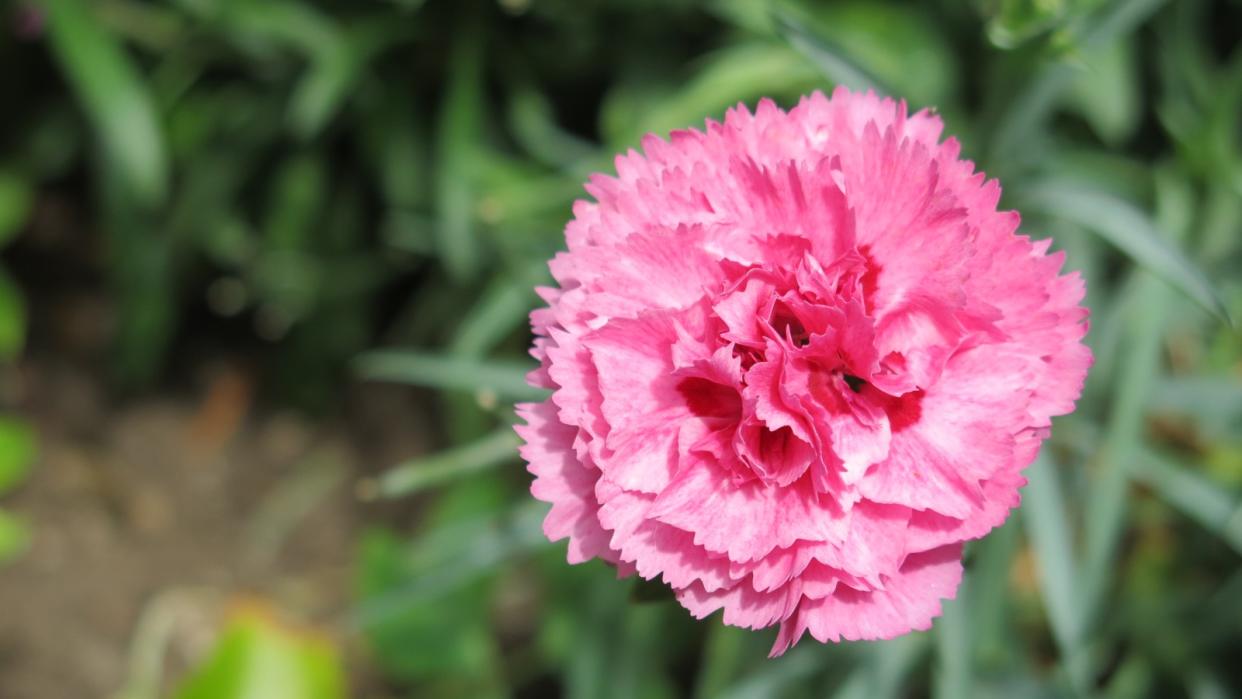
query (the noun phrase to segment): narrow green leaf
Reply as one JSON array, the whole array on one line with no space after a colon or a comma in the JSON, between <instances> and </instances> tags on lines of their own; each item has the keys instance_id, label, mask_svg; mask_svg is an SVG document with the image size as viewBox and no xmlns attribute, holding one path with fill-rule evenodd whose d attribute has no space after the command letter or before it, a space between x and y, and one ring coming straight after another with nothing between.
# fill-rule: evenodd
<instances>
[{"instance_id":1,"label":"narrow green leaf","mask_svg":"<svg viewBox=\"0 0 1242 699\"><path fill-rule=\"evenodd\" d=\"M427 354L411 351L381 350L367 353L357 359L355 365L359 373L367 379L399 382L447 390L461 390L492 394L496 398L504 400L539 400L547 396L546 390L531 387L526 382L525 376L533 367L529 363L509 360L482 360Z\"/></svg>"},{"instance_id":2,"label":"narrow green leaf","mask_svg":"<svg viewBox=\"0 0 1242 699\"><path fill-rule=\"evenodd\" d=\"M412 574L407 582L362 601L354 613L351 623L360 628L368 628L382 623L396 615L455 590L489 573L505 562L549 545L540 527L548 507L542 503L529 501L499 513L482 515L441 525L421 536L410 549L406 561L407 568Z\"/></svg>"},{"instance_id":3,"label":"narrow green leaf","mask_svg":"<svg viewBox=\"0 0 1242 699\"><path fill-rule=\"evenodd\" d=\"M161 126L145 82L124 49L93 16L89 4L81 0L40 0L47 12L48 34L52 51L92 122L108 162L114 167L127 190L138 202L152 206L162 203L167 191L168 164Z\"/></svg>"},{"instance_id":4,"label":"narrow green leaf","mask_svg":"<svg viewBox=\"0 0 1242 699\"><path fill-rule=\"evenodd\" d=\"M978 664L981 674L988 669L1003 665L1016 652L1010 640L1012 636L1011 617L1009 607L1010 575L1013 562L1021 542L1020 532L1021 524L1019 517L1011 517L1008 522L981 540L971 543L967 555L970 562L967 573L970 587L970 623L968 633L973 661Z\"/></svg>"},{"instance_id":5,"label":"narrow green leaf","mask_svg":"<svg viewBox=\"0 0 1242 699\"><path fill-rule=\"evenodd\" d=\"M1118 546L1124 529L1128 500L1130 471L1142 433L1146 402L1161 361L1163 335L1171 298L1170 289L1154 277L1140 273L1135 295L1128 299L1125 353L1120 362L1112 409L1098 460L1098 469L1090 485L1089 500L1092 506L1086 511L1085 562L1081 584L1083 628L1092 629L1103 620L1114 579ZM1191 224L1196 203L1188 181L1158 171L1156 179L1157 215L1162 228L1179 237L1185 236Z\"/></svg>"},{"instance_id":6,"label":"narrow green leaf","mask_svg":"<svg viewBox=\"0 0 1242 699\"><path fill-rule=\"evenodd\" d=\"M972 627L972 604L974 587L969 574L961 583L953 600L946 600L943 604L943 614L936 621L933 628L936 644L936 668L933 687L933 696L942 699L951 699L974 696L973 658L971 633Z\"/></svg>"},{"instance_id":7,"label":"narrow green leaf","mask_svg":"<svg viewBox=\"0 0 1242 699\"><path fill-rule=\"evenodd\" d=\"M1242 555L1242 499L1192 470L1177 464L1149 449L1140 448L1133 466L1134 476L1150 487L1166 502L1226 542L1238 553Z\"/></svg>"},{"instance_id":8,"label":"narrow green leaf","mask_svg":"<svg viewBox=\"0 0 1242 699\"><path fill-rule=\"evenodd\" d=\"M1098 136L1111 146L1117 146L1133 135L1143 114L1141 102L1142 98L1134 43L1128 36L1111 43L1092 49L1084 55L1085 66L1078 73L1069 95L1070 103L1078 109Z\"/></svg>"},{"instance_id":9,"label":"narrow green leaf","mask_svg":"<svg viewBox=\"0 0 1242 699\"><path fill-rule=\"evenodd\" d=\"M292 129L300 138L309 139L318 133L337 111L347 95L358 74L358 58L350 46L343 41L320 49L292 93L289 106L289 118Z\"/></svg>"},{"instance_id":10,"label":"narrow green leaf","mask_svg":"<svg viewBox=\"0 0 1242 699\"><path fill-rule=\"evenodd\" d=\"M592 144L561 128L556 122L552 102L533 86L521 85L513 90L508 103L508 120L515 137L523 148L533 156L550 165L560 167L569 167L598 157L597 148Z\"/></svg>"},{"instance_id":11,"label":"narrow green leaf","mask_svg":"<svg viewBox=\"0 0 1242 699\"><path fill-rule=\"evenodd\" d=\"M455 356L483 356L507 336L525 323L531 308L539 301L534 291L534 285L546 277L546 264L540 261L537 265L538 273L533 269L527 270L527 274L515 276L498 276L480 295L479 299L462 320L449 347L449 353Z\"/></svg>"},{"instance_id":12,"label":"narrow green leaf","mask_svg":"<svg viewBox=\"0 0 1242 699\"><path fill-rule=\"evenodd\" d=\"M713 699L719 696L741 671L740 666L751 634L748 630L717 623L711 626L707 633L707 639L703 653L703 660L697 675L694 695L696 699Z\"/></svg>"},{"instance_id":13,"label":"narrow green leaf","mask_svg":"<svg viewBox=\"0 0 1242 699\"><path fill-rule=\"evenodd\" d=\"M635 84L624 84L610 91L605 101L601 115L602 128L610 145L619 149L633 147L647 133L664 135L675 129L691 127L702 129L705 117L717 119L740 101L754 101L761 97L793 97L823 84L816 68L792 47L776 42L746 41L727 46L706 56L690 79L676 84L645 81Z\"/></svg>"},{"instance_id":14,"label":"narrow green leaf","mask_svg":"<svg viewBox=\"0 0 1242 699\"><path fill-rule=\"evenodd\" d=\"M763 699L788 695L791 688L805 681L825 668L825 656L823 649L811 644L804 643L792 649L779 658L769 660L756 670L741 677L739 681L717 695L715 699Z\"/></svg>"},{"instance_id":15,"label":"narrow green leaf","mask_svg":"<svg viewBox=\"0 0 1242 699\"><path fill-rule=\"evenodd\" d=\"M436 180L437 243L442 263L451 276L459 280L471 279L481 267L478 233L475 224L475 202L474 170L478 154L484 108L482 39L477 29L457 31L448 65L449 72L447 91L441 107L437 131L437 158L439 171Z\"/></svg>"},{"instance_id":16,"label":"narrow green leaf","mask_svg":"<svg viewBox=\"0 0 1242 699\"><path fill-rule=\"evenodd\" d=\"M858 91L873 90L881 94L892 94L879 80L856 62L839 46L821 34L811 29L803 19L778 5L774 11L778 30L792 46L814 64L832 82Z\"/></svg>"},{"instance_id":17,"label":"narrow green leaf","mask_svg":"<svg viewBox=\"0 0 1242 699\"><path fill-rule=\"evenodd\" d=\"M511 427L506 426L479 440L423 458L411 460L394 467L380 476L377 482L377 494L382 497L390 498L410 495L445 483L460 478L477 473L515 459L520 441Z\"/></svg>"},{"instance_id":18,"label":"narrow green leaf","mask_svg":"<svg viewBox=\"0 0 1242 699\"><path fill-rule=\"evenodd\" d=\"M1039 582L1050 625L1071 682L1077 691L1084 691L1088 682L1086 659L1082 650L1081 607L1077 586L1079 580L1064 498L1056 471L1045 455L1041 454L1027 470L1028 485L1024 488L1023 518L1025 529L1039 563Z\"/></svg>"},{"instance_id":19,"label":"narrow green leaf","mask_svg":"<svg viewBox=\"0 0 1242 699\"><path fill-rule=\"evenodd\" d=\"M1128 202L1109 194L1054 182L1043 182L1023 189L1019 198L1028 206L1046 215L1076 223L1098 234L1142 266L1166 281L1222 320L1231 324L1227 309L1203 272L1181 253L1142 211Z\"/></svg>"},{"instance_id":20,"label":"narrow green leaf","mask_svg":"<svg viewBox=\"0 0 1242 699\"><path fill-rule=\"evenodd\" d=\"M865 656L834 695L834 699L896 699L904 695L903 690L911 674L926 655L930 645L930 633L912 633L866 647Z\"/></svg>"}]
</instances>

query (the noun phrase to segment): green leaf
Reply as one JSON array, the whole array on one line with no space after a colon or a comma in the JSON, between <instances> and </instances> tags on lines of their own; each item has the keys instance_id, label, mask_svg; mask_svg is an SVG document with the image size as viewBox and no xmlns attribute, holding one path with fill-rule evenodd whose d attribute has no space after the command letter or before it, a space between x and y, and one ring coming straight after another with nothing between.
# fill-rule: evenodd
<instances>
[{"instance_id":1,"label":"green leaf","mask_svg":"<svg viewBox=\"0 0 1242 699\"><path fill-rule=\"evenodd\" d=\"M515 459L520 441L511 427L506 426L474 442L423 458L411 460L394 467L380 476L376 484L376 493L381 497L390 498L411 495L426 489L438 486L453 480L477 473Z\"/></svg>"},{"instance_id":2,"label":"green leaf","mask_svg":"<svg viewBox=\"0 0 1242 699\"><path fill-rule=\"evenodd\" d=\"M1181 253L1143 212L1128 202L1110 194L1055 182L1043 182L1024 188L1019 196L1025 205L1048 216L1076 223L1098 234L1142 266L1181 291L1224 322L1232 324L1227 310L1214 288L1203 272Z\"/></svg>"},{"instance_id":3,"label":"green leaf","mask_svg":"<svg viewBox=\"0 0 1242 699\"><path fill-rule=\"evenodd\" d=\"M346 695L342 658L338 649L330 639L316 632L291 629L278 624L264 608L247 608L236 613L209 658L173 695L175 699L343 699Z\"/></svg>"},{"instance_id":4,"label":"green leaf","mask_svg":"<svg viewBox=\"0 0 1242 699\"><path fill-rule=\"evenodd\" d=\"M1006 49L1014 48L1060 24L1066 16L1068 3L1064 0L1057 0L1041 2L1037 0L998 0L988 4L987 36L992 43L998 47Z\"/></svg>"},{"instance_id":5,"label":"green leaf","mask_svg":"<svg viewBox=\"0 0 1242 699\"><path fill-rule=\"evenodd\" d=\"M47 12L48 32L51 49L93 125L109 163L136 201L151 206L161 204L167 192L169 170L161 126L146 84L123 47L94 17L89 4L81 0L40 0Z\"/></svg>"},{"instance_id":6,"label":"green leaf","mask_svg":"<svg viewBox=\"0 0 1242 699\"><path fill-rule=\"evenodd\" d=\"M717 119L740 101L752 101L764 96L776 98L797 96L822 83L816 69L791 48L774 42L747 41L734 44L706 56L691 78L679 85L661 83L657 76L642 76L641 80L614 88L607 96L601 113L602 129L613 148L624 148L636 145L643 134L652 133L663 136L674 129L703 127L705 117Z\"/></svg>"},{"instance_id":7,"label":"green leaf","mask_svg":"<svg viewBox=\"0 0 1242 699\"><path fill-rule=\"evenodd\" d=\"M809 60L833 83L858 91L872 90L882 94L892 94L892 90L880 85L880 81L854 60L837 44L809 27L806 21L783 9L777 9L775 13L778 29L791 45Z\"/></svg>"},{"instance_id":8,"label":"green leaf","mask_svg":"<svg viewBox=\"0 0 1242 699\"><path fill-rule=\"evenodd\" d=\"M783 9L776 9L776 23L781 34L833 82L856 90L873 89L881 93L901 97L920 107L934 105L943 109L952 107L959 73L952 47L937 30L941 25L925 15L916 5L905 3L847 1L807 5L808 11L802 15Z\"/></svg>"},{"instance_id":9,"label":"green leaf","mask_svg":"<svg viewBox=\"0 0 1242 699\"><path fill-rule=\"evenodd\" d=\"M1169 287L1150 275L1139 273L1135 293L1127 299L1126 316L1125 352L1120 359L1112 410L1104 436L1097 467L1088 495L1090 504L1085 517L1085 560L1080 587L1083 604L1081 611L1084 628L1093 629L1104 620L1117 568L1116 559L1120 541L1125 528L1131 466L1143 431L1147 398L1161 362L1164 331L1172 295ZM1180 237L1186 234L1193 218L1194 198L1188 181L1158 171L1156 180L1157 214L1161 227Z\"/></svg>"},{"instance_id":10,"label":"green leaf","mask_svg":"<svg viewBox=\"0 0 1242 699\"><path fill-rule=\"evenodd\" d=\"M1081 691L1087 687L1088 679L1085 655L1082 651L1081 604L1076 586L1078 578L1074 551L1072 547L1064 496L1054 467L1042 453L1026 471L1028 483L1024 490L1024 503L1021 509L1026 532L1039 563L1039 582L1050 626L1074 688Z\"/></svg>"},{"instance_id":11,"label":"green leaf","mask_svg":"<svg viewBox=\"0 0 1242 699\"><path fill-rule=\"evenodd\" d=\"M1115 147L1133 135L1143 114L1137 60L1132 39L1125 37L1111 43L1090 50L1083 56L1085 66L1078 74L1069 95L1070 104L1079 110L1095 132L1106 143Z\"/></svg>"},{"instance_id":12,"label":"green leaf","mask_svg":"<svg viewBox=\"0 0 1242 699\"><path fill-rule=\"evenodd\" d=\"M799 684L823 670L825 662L825 655L822 649L813 644L802 643L780 657L769 660L754 671L741 676L738 681L716 696L716 699L762 699L789 695L790 688Z\"/></svg>"},{"instance_id":13,"label":"green leaf","mask_svg":"<svg viewBox=\"0 0 1242 699\"><path fill-rule=\"evenodd\" d=\"M441 262L454 280L472 279L481 266L482 261L475 221L475 169L479 154L482 123L484 111L482 39L476 30L461 29L457 32L450 61L447 91L440 110L436 141L438 146L435 206L437 218L437 244Z\"/></svg>"},{"instance_id":14,"label":"green leaf","mask_svg":"<svg viewBox=\"0 0 1242 699\"><path fill-rule=\"evenodd\" d=\"M1218 485L1193 470L1179 465L1149 449L1140 448L1133 466L1134 476L1148 485L1163 499L1175 508L1221 538L1242 555L1242 502L1237 495Z\"/></svg>"},{"instance_id":15,"label":"green leaf","mask_svg":"<svg viewBox=\"0 0 1242 699\"><path fill-rule=\"evenodd\" d=\"M7 246L24 225L29 216L34 196L30 183L20 176L5 170L0 170L0 247Z\"/></svg>"},{"instance_id":16,"label":"green leaf","mask_svg":"<svg viewBox=\"0 0 1242 699\"><path fill-rule=\"evenodd\" d=\"M35 434L25 422L12 418L0 417L0 494L6 493L25 479L35 458L37 445Z\"/></svg>"},{"instance_id":17,"label":"green leaf","mask_svg":"<svg viewBox=\"0 0 1242 699\"><path fill-rule=\"evenodd\" d=\"M430 596L406 597L416 578L434 573L411 565L408 545L393 535L382 531L369 531L362 538L358 563L360 600L357 608L364 610L381 605L380 613L368 618L359 618L377 663L389 677L409 681L451 678L462 678L457 696L474 696L494 682L499 653L490 631L487 607L478 603L488 592L475 578L464 578ZM454 560L449 556L440 559L452 566Z\"/></svg>"},{"instance_id":18,"label":"green leaf","mask_svg":"<svg viewBox=\"0 0 1242 699\"><path fill-rule=\"evenodd\" d=\"M360 603L354 614L354 625L364 629L383 624L389 619L433 601L492 572L503 563L549 545L540 528L547 509L542 503L531 501L498 513L488 513L442 524L422 536L409 549L403 560L403 576L380 593L370 595Z\"/></svg>"},{"instance_id":19,"label":"green leaf","mask_svg":"<svg viewBox=\"0 0 1242 699\"><path fill-rule=\"evenodd\" d=\"M510 360L471 359L398 350L381 350L366 353L356 360L355 365L359 374L368 379L399 382L447 390L462 390L491 395L502 400L539 400L547 396L546 390L532 387L526 383L525 375L534 367L529 363Z\"/></svg>"},{"instance_id":20,"label":"green leaf","mask_svg":"<svg viewBox=\"0 0 1242 699\"><path fill-rule=\"evenodd\" d=\"M25 344L27 319L25 304L21 291L8 273L0 268L0 362L11 362L20 354Z\"/></svg>"},{"instance_id":21,"label":"green leaf","mask_svg":"<svg viewBox=\"0 0 1242 699\"><path fill-rule=\"evenodd\" d=\"M865 648L864 658L834 695L834 699L894 699L905 695L903 688L912 673L926 655L931 635L922 633L912 633Z\"/></svg>"},{"instance_id":22,"label":"green leaf","mask_svg":"<svg viewBox=\"0 0 1242 699\"><path fill-rule=\"evenodd\" d=\"M0 564L9 561L22 554L30 547L30 533L28 525L21 519L0 508Z\"/></svg>"},{"instance_id":23,"label":"green leaf","mask_svg":"<svg viewBox=\"0 0 1242 699\"><path fill-rule=\"evenodd\" d=\"M971 633L972 627L972 612L973 586L971 578L967 576L960 585L954 599L943 601L943 613L933 626L936 644L936 670L933 687L933 696L945 699L974 696L973 658Z\"/></svg>"}]
</instances>

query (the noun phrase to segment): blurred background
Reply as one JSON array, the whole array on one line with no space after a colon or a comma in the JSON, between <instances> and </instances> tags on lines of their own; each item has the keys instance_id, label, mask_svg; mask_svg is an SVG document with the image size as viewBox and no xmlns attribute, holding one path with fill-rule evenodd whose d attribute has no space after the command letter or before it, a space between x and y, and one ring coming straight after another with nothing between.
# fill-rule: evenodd
<instances>
[{"instance_id":1,"label":"blurred background","mask_svg":"<svg viewBox=\"0 0 1242 699\"><path fill-rule=\"evenodd\" d=\"M1236 0L935 0L928 2L771 2L743 0L6 0L0 13L0 229L0 697L7 699L301 699L451 697L1223 697L1242 696L1242 342L1227 318L1242 318L1242 4ZM513 401L539 396L525 385L528 313L584 179L647 133L694 125L767 95L790 107L801 94L842 83L938 108L968 157L1005 183L1005 205L1022 210L1026 234L1052 238L1087 279L1096 364L1076 413L1058 421L1009 524L968 548L966 583L933 630L882 643L802 644L779 660L764 659L775 630L754 633L693 620L657 587L616 580L605 564L565 565L565 545L544 542L511 429Z\"/></svg>"}]
</instances>

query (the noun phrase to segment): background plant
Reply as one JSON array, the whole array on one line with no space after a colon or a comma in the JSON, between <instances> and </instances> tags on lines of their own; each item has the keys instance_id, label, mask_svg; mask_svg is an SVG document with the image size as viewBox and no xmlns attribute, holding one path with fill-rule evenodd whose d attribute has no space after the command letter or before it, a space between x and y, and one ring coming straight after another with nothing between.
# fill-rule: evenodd
<instances>
[{"instance_id":1,"label":"background plant","mask_svg":"<svg viewBox=\"0 0 1242 699\"><path fill-rule=\"evenodd\" d=\"M272 395L311 410L329 410L347 374L434 388L444 453L401 465L359 488L367 497L429 496L414 534L377 530L359 542L357 609L344 625L366 637L395 690L413 696L899 696L1225 696L1242 693L1236 654L1242 643L1242 345L1227 319L1242 313L1242 5L1226 0L935 0L923 3L714 0L323 1L293 0L42 0L9 7L0 90L22 98L4 113L0 221L27 192L58 192L77 201L105 252L97 262L117 303L112 375L118 386L138 389L165 376L175 341L208 322L266 366ZM530 502L509 427L512 401L528 397L525 319L583 180L647 133L700 124L738 102L770 96L787 105L802 93L839 84L904 96L914 108L936 106L968 156L1005 184L1005 205L1022 209L1026 234L1053 237L1087 278L1096 364L1077 412L1059 421L1031 476L1019 515L969 552L966 583L934 630L881 644L803 645L777 661L763 659L770 638L688 617L598 564L570 568L537 531L542 508Z\"/></svg>"}]
</instances>

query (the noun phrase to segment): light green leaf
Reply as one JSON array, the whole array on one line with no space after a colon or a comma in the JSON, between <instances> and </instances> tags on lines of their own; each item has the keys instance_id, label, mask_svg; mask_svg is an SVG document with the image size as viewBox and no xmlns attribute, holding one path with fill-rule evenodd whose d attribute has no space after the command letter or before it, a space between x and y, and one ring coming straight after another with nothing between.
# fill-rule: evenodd
<instances>
[{"instance_id":1,"label":"light green leaf","mask_svg":"<svg viewBox=\"0 0 1242 699\"><path fill-rule=\"evenodd\" d=\"M330 639L315 632L290 629L278 624L265 608L247 608L238 612L229 624L208 660L190 677L174 695L175 699L343 699L346 695L343 665L339 650Z\"/></svg>"},{"instance_id":2,"label":"light green leaf","mask_svg":"<svg viewBox=\"0 0 1242 699\"><path fill-rule=\"evenodd\" d=\"M394 617L456 590L488 574L507 561L549 545L540 527L548 507L532 500L498 513L480 515L439 525L419 538L409 549L404 562L407 578L402 584L369 597L360 603L353 616L353 622L357 627L366 629L383 624Z\"/></svg>"},{"instance_id":3,"label":"light green leaf","mask_svg":"<svg viewBox=\"0 0 1242 699\"><path fill-rule=\"evenodd\" d=\"M1181 466L1149 449L1140 448L1133 466L1134 476L1148 485L1163 499L1175 508L1221 538L1242 555L1242 502L1237 495L1228 491L1187 467Z\"/></svg>"},{"instance_id":4,"label":"light green leaf","mask_svg":"<svg viewBox=\"0 0 1242 699\"><path fill-rule=\"evenodd\" d=\"M25 479L35 458L37 445L34 431L24 422L10 417L0 417L0 494L7 492Z\"/></svg>"},{"instance_id":5,"label":"light green leaf","mask_svg":"<svg viewBox=\"0 0 1242 699\"><path fill-rule=\"evenodd\" d=\"M1055 182L1043 182L1024 188L1019 196L1026 205L1048 216L1076 223L1098 234L1142 266L1163 279L1222 320L1231 324L1227 309L1203 272L1181 253L1143 212L1132 204L1110 194Z\"/></svg>"},{"instance_id":6,"label":"light green leaf","mask_svg":"<svg viewBox=\"0 0 1242 699\"><path fill-rule=\"evenodd\" d=\"M1076 586L1078 580L1077 567L1068 526L1068 516L1062 489L1054 467L1042 453L1027 470L1028 484L1025 488L1022 511L1025 530L1034 550L1039 566L1039 584L1047 611L1049 623L1070 679L1076 690L1084 691L1088 682L1086 658L1082 651L1081 604Z\"/></svg>"},{"instance_id":7,"label":"light green leaf","mask_svg":"<svg viewBox=\"0 0 1242 699\"><path fill-rule=\"evenodd\" d=\"M1083 56L1085 65L1079 72L1069 94L1070 103L1081 113L1099 137L1108 144L1116 146L1134 134L1142 114L1137 60L1133 42L1128 36L1111 43L1090 50Z\"/></svg>"},{"instance_id":8,"label":"light green leaf","mask_svg":"<svg viewBox=\"0 0 1242 699\"><path fill-rule=\"evenodd\" d=\"M764 96L776 98L804 93L823 81L814 67L790 47L769 41L737 43L705 56L702 64L690 79L676 86L647 79L615 88L606 97L601 116L602 127L610 144L617 148L633 147L645 133L653 133L664 137L672 129L689 128L703 129L704 118L722 119L725 111L741 101L753 101Z\"/></svg>"},{"instance_id":9,"label":"light green leaf","mask_svg":"<svg viewBox=\"0 0 1242 699\"><path fill-rule=\"evenodd\" d=\"M958 588L955 599L943 601L943 613L933 626L936 644L936 662L933 689L933 696L942 699L951 699L974 696L974 668L972 646L972 613L973 587L971 577L967 576Z\"/></svg>"},{"instance_id":10,"label":"light green leaf","mask_svg":"<svg viewBox=\"0 0 1242 699\"><path fill-rule=\"evenodd\" d=\"M89 3L79 0L40 0L47 12L48 34L52 51L93 124L110 166L114 168L128 191L138 202L148 205L160 205L167 192L168 164L161 126L145 82L123 47L93 16Z\"/></svg>"},{"instance_id":11,"label":"light green leaf","mask_svg":"<svg viewBox=\"0 0 1242 699\"><path fill-rule=\"evenodd\" d=\"M530 363L507 360L480 360L396 350L382 350L366 353L356 360L356 368L364 378L407 383L446 390L460 390L488 393L502 400L538 400L546 397L547 391L527 385L525 376L533 367Z\"/></svg>"},{"instance_id":12,"label":"light green leaf","mask_svg":"<svg viewBox=\"0 0 1242 699\"><path fill-rule=\"evenodd\" d=\"M810 28L806 22L795 15L784 10L776 10L777 27L791 45L808 59L833 83L858 91L873 90L882 94L891 94L891 90L881 86L879 80L845 53L843 49L821 34Z\"/></svg>"},{"instance_id":13,"label":"light green leaf","mask_svg":"<svg viewBox=\"0 0 1242 699\"><path fill-rule=\"evenodd\" d=\"M780 9L776 10L776 21L780 32L833 82L858 90L871 89L908 100L917 107L936 106L945 109L952 107L959 73L952 47L939 32L940 24L925 16L918 6L911 3L861 2L855 1L809 4L804 14Z\"/></svg>"},{"instance_id":14,"label":"light green leaf","mask_svg":"<svg viewBox=\"0 0 1242 699\"><path fill-rule=\"evenodd\" d=\"M474 180L484 111L482 39L473 31L461 29L457 33L448 67L449 72L447 90L440 109L436 138L438 174L436 178L435 206L437 218L436 239L441 263L455 280L471 279L482 265L479 237L475 221L475 205L477 194Z\"/></svg>"},{"instance_id":15,"label":"light green leaf","mask_svg":"<svg viewBox=\"0 0 1242 699\"><path fill-rule=\"evenodd\" d=\"M376 484L376 495L388 498L406 496L459 478L478 473L516 458L520 442L513 428L506 426L485 437L468 444L441 452L428 457L411 460L394 467L380 476Z\"/></svg>"}]
</instances>

